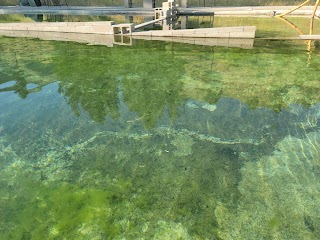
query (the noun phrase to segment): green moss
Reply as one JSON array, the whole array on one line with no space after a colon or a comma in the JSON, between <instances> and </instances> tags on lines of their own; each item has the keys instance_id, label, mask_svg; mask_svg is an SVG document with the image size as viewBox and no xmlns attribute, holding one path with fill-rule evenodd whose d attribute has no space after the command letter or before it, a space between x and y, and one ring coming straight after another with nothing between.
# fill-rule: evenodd
<instances>
[{"instance_id":1,"label":"green moss","mask_svg":"<svg viewBox=\"0 0 320 240\"><path fill-rule=\"evenodd\" d=\"M114 220L114 211L111 207L111 203L117 205L113 199L116 192L112 192L100 189L84 188L80 188L74 185L67 183L62 183L51 185L38 185L37 189L31 190L38 182L34 179L33 181L20 175L19 180L15 185L15 196L12 196L8 191L3 194L9 198L2 201L2 205L1 212L7 223L5 234L3 235L4 239L20 239L29 236L33 239L43 239L45 236L47 239L66 238L88 239L99 236L101 231L109 240L120 233L120 228ZM10 228L13 224L18 226ZM6 214L10 212L10 215Z\"/></svg>"},{"instance_id":2,"label":"green moss","mask_svg":"<svg viewBox=\"0 0 320 240\"><path fill-rule=\"evenodd\" d=\"M276 217L271 218L268 223L268 226L272 229L278 228L281 224L280 219L281 218L274 216Z\"/></svg>"}]
</instances>

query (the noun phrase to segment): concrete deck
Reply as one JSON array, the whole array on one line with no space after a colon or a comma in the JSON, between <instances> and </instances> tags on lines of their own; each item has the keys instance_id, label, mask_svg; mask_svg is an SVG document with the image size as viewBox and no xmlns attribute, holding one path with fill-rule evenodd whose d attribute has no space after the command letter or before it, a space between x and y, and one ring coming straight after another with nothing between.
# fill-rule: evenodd
<instances>
[{"instance_id":1,"label":"concrete deck","mask_svg":"<svg viewBox=\"0 0 320 240\"><path fill-rule=\"evenodd\" d=\"M94 22L44 22L22 23L0 23L0 30L7 31L23 31L46 32L76 33L93 34L116 35L125 35L146 36L169 37L198 38L255 38L256 27L254 26L231 27L213 28L188 29L176 30L158 30L135 32L134 29L134 24L115 24L111 21L98 21Z\"/></svg>"},{"instance_id":2,"label":"concrete deck","mask_svg":"<svg viewBox=\"0 0 320 240\"><path fill-rule=\"evenodd\" d=\"M68 15L100 15L98 16L107 15L154 15L154 8L145 9L147 8L136 8L114 7L80 7L72 6L50 7L43 6L39 7L8 6L0 6L0 14L45 14ZM207 7L187 8L178 8L181 15L185 15L208 14L213 13L217 15L250 16L268 16L279 15L293 8L293 6L263 6L259 7L215 7L211 8ZM300 16L311 15L314 8L313 6L305 6L300 9L293 12L290 15ZM320 16L320 12L318 9L315 15Z\"/></svg>"},{"instance_id":3,"label":"concrete deck","mask_svg":"<svg viewBox=\"0 0 320 240\"><path fill-rule=\"evenodd\" d=\"M305 40L320 40L320 35L299 35L299 38Z\"/></svg>"},{"instance_id":4,"label":"concrete deck","mask_svg":"<svg viewBox=\"0 0 320 240\"><path fill-rule=\"evenodd\" d=\"M139 32L132 32L131 35L134 36L141 36L164 37L171 37L194 38L225 38L248 39L254 39L255 35L256 27L254 26L243 26L239 27L233 27L211 28L188 29L176 30L155 30Z\"/></svg>"},{"instance_id":5,"label":"concrete deck","mask_svg":"<svg viewBox=\"0 0 320 240\"><path fill-rule=\"evenodd\" d=\"M110 21L101 22L100 20L95 22L44 22L22 23L0 23L0 30L7 31L24 31L47 32L52 32L73 33L78 33L97 34L114 35L113 28L114 22Z\"/></svg>"},{"instance_id":6,"label":"concrete deck","mask_svg":"<svg viewBox=\"0 0 320 240\"><path fill-rule=\"evenodd\" d=\"M58 41L69 41L87 44L90 45L103 45L108 47L112 47L115 45L125 45L129 46L133 45L135 39L149 40L153 40L169 42L185 43L188 44L210 46L218 46L231 47L244 48L248 49L253 48L254 39L247 39L225 38L184 38L176 37L144 36L116 36L112 35L92 34L75 33L49 32L25 31L16 31L0 30L0 36L17 37L22 37L35 38L43 40Z\"/></svg>"}]
</instances>

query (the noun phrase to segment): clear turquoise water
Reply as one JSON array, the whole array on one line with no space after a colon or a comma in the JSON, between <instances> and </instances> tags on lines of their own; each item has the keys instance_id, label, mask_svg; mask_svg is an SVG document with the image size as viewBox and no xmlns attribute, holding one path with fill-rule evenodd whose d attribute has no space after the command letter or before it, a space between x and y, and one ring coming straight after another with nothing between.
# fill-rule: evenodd
<instances>
[{"instance_id":1,"label":"clear turquoise water","mask_svg":"<svg viewBox=\"0 0 320 240\"><path fill-rule=\"evenodd\" d=\"M320 111L319 44L313 41L309 52L307 43L300 41L272 41L256 40L253 49L196 46L187 44L143 41L136 41L134 46L115 46L111 48L74 43L42 41L32 39L0 37L0 235L2 239L320 239L320 153Z\"/></svg>"}]
</instances>

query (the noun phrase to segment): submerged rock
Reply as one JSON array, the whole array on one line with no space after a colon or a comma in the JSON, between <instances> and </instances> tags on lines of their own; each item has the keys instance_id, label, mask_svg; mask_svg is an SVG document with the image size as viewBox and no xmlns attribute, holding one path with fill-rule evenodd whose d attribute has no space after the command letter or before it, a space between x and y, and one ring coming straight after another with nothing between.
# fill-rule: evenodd
<instances>
[{"instance_id":1,"label":"submerged rock","mask_svg":"<svg viewBox=\"0 0 320 240\"><path fill-rule=\"evenodd\" d=\"M217 207L215 213L219 223L219 235L221 239L314 239L320 239L320 230L318 226L320 225L320 165L320 132L313 132L306 135L306 138L300 139L296 137L288 136L278 143L275 150L272 155L263 157L255 162L247 162L242 169L242 179L238 187L241 197L236 210L229 209L222 204Z\"/></svg>"},{"instance_id":2,"label":"submerged rock","mask_svg":"<svg viewBox=\"0 0 320 240\"><path fill-rule=\"evenodd\" d=\"M192 137L187 135L177 135L174 140L173 139L171 143L176 147L176 150L174 154L177 156L186 156L191 154L192 152L192 146L194 143L194 141Z\"/></svg>"}]
</instances>

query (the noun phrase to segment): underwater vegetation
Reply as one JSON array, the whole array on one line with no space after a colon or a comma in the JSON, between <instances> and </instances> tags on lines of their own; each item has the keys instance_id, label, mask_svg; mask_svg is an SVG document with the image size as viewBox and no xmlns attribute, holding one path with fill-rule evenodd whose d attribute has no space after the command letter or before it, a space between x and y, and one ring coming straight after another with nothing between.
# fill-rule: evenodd
<instances>
[{"instance_id":1,"label":"underwater vegetation","mask_svg":"<svg viewBox=\"0 0 320 240\"><path fill-rule=\"evenodd\" d=\"M17 122L26 116L23 133L19 129L19 124L12 122L16 130L5 125L12 111L8 109L0 119L3 127L1 141L1 166L0 183L1 187L0 212L1 216L0 231L4 239L40 239L44 236L49 239L66 238L89 239L133 239L137 238L154 239L245 239L259 237L263 239L283 238L300 239L302 235L308 239L317 239L320 235L316 227L319 223L317 210L319 193L319 104L307 109L298 105L280 113L273 113L268 109L253 110L235 100L222 99L214 106L195 101L188 101L174 124L170 119L151 129L143 130L141 121L136 123L110 120L103 126L91 121L89 117L70 118L71 110L62 98L53 102L59 95L54 91L49 91L48 86L39 94L46 106L55 105L58 112L64 112L57 122L44 121L42 114L49 119L57 112L41 111L43 104L33 104L33 120L26 112ZM25 100L18 101L16 111L21 112L18 106L24 107ZM126 116L130 116L130 112L122 112ZM30 214L35 220L30 222Z\"/></svg>"},{"instance_id":2,"label":"underwater vegetation","mask_svg":"<svg viewBox=\"0 0 320 240\"><path fill-rule=\"evenodd\" d=\"M101 133L86 141L67 148L57 149L44 155L37 161L30 163L16 158L1 171L1 204L0 211L3 221L1 221L1 235L6 239L18 239L22 238L39 239L44 236L49 239L62 238L70 238L85 239L91 238L104 239L130 239L140 237L162 239L178 238L189 239L200 238L204 235L210 238L216 234L216 221L211 221L215 203L215 197L227 195L227 191L235 188L234 174L229 169L237 169L236 164L232 162L235 158L228 153L220 154L219 159L214 156L216 151L224 151L214 148L205 154L201 154L201 149L207 145L204 141L192 142L188 146L176 144L188 137L156 134L148 136L127 135ZM225 178L227 173L228 177L224 185L211 188L206 188L220 182ZM202 157L200 164L194 159L194 155ZM30 221L30 214L32 214L34 221ZM12 155L16 155L11 151L6 151ZM205 177L199 173L207 173ZM226 170L221 173L221 167ZM191 153L189 147L193 148ZM222 158L226 161L221 162Z\"/></svg>"},{"instance_id":3,"label":"underwater vegetation","mask_svg":"<svg viewBox=\"0 0 320 240\"><path fill-rule=\"evenodd\" d=\"M237 49L202 47L168 43L138 41L136 45L130 48L119 46L111 48L70 43L50 42L28 39L0 38L0 92L0 235L2 239L215 239L319 239L320 164L319 147L320 142L319 67L319 55L308 56L304 43L261 41L255 49Z\"/></svg>"},{"instance_id":4,"label":"underwater vegetation","mask_svg":"<svg viewBox=\"0 0 320 240\"><path fill-rule=\"evenodd\" d=\"M236 210L229 210L222 202L215 212L220 225L219 234L222 239L252 239L256 238L263 239L318 239L320 232L318 227L320 223L320 213L318 207L320 203L319 193L320 193L319 177L320 169L320 157L319 153L320 145L320 136L319 131L307 134L305 138L301 139L295 137L289 136L285 138L276 145L275 150L272 154L261 158L254 162L249 162L244 165L241 170L241 179L238 189L241 196Z\"/></svg>"},{"instance_id":5,"label":"underwater vegetation","mask_svg":"<svg viewBox=\"0 0 320 240\"><path fill-rule=\"evenodd\" d=\"M28 162L23 158L29 155L28 150L18 156L5 140L1 140L1 173L0 182L1 188L0 211L2 218L0 229L3 239L40 239L44 236L49 239L64 238L91 239L129 239L141 237L159 239L181 238L186 239L245 239L257 237L263 239L302 239L318 239L320 234L317 227L319 223L319 151L320 137L319 132L310 132L303 138L289 136L278 142L271 154L261 156L252 152L235 152L240 149L246 150L245 143L234 146L199 139L182 133L172 132L162 133L158 131L148 134L132 134L108 132L102 132L85 141L66 147L53 142L50 146L53 150L43 153L37 161Z\"/></svg>"}]
</instances>

